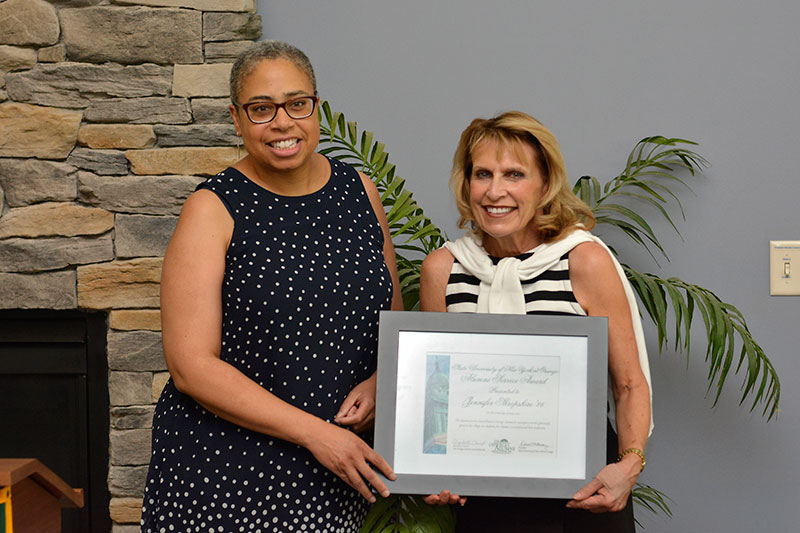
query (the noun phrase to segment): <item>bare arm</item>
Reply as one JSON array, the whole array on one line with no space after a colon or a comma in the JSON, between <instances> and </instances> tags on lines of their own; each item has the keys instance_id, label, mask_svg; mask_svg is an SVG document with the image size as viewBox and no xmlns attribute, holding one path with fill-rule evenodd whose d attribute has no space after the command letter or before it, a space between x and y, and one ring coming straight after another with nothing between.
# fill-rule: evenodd
<instances>
[{"instance_id":1,"label":"bare arm","mask_svg":"<svg viewBox=\"0 0 800 533\"><path fill-rule=\"evenodd\" d=\"M334 420L337 423L349 426L358 433L370 427L374 423L377 373L373 373L369 378L355 387L344 400ZM359 171L359 174L373 209L382 229L384 238L383 252L385 261L393 283L393 290L391 306L391 310L403 310L403 305L397 268L395 252L385 212L377 189L373 182L365 175Z\"/></svg>"},{"instance_id":2,"label":"bare arm","mask_svg":"<svg viewBox=\"0 0 800 533\"><path fill-rule=\"evenodd\" d=\"M649 388L640 366L630 310L623 286L608 252L598 243L582 243L574 248L569 257L570 277L574 294L589 316L606 316L609 321L609 372L616 404L619 451L629 448L645 449L649 430L650 418L650 405ZM628 454L618 463L606 466L589 485L577 493L568 506L598 512L621 510L641 470L641 461L636 454Z\"/></svg>"},{"instance_id":3,"label":"bare arm","mask_svg":"<svg viewBox=\"0 0 800 533\"><path fill-rule=\"evenodd\" d=\"M225 256L233 231L233 222L219 199L211 191L201 190L191 195L185 205L165 256L162 274L161 297L163 341L167 365L176 387L213 413L240 426L292 442L309 449L320 462L356 489L370 501L374 498L363 481L362 476L382 493L389 492L367 463L375 464L388 476L394 475L386 462L354 434L318 418L279 399L220 358L222 327L222 285L225 267Z\"/></svg>"},{"instance_id":4,"label":"bare arm","mask_svg":"<svg viewBox=\"0 0 800 533\"><path fill-rule=\"evenodd\" d=\"M446 312L446 289L449 277L454 261L453 255L444 247L433 252L426 257L422 264L420 282L420 310L425 311Z\"/></svg>"}]
</instances>

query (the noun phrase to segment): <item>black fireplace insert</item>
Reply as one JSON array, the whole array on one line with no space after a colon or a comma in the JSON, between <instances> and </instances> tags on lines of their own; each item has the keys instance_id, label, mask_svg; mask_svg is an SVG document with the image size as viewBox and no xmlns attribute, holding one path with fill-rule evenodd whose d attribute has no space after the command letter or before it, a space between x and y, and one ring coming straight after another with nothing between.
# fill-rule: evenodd
<instances>
[{"instance_id":1,"label":"black fireplace insert","mask_svg":"<svg viewBox=\"0 0 800 533\"><path fill-rule=\"evenodd\" d=\"M73 487L84 489L84 509L64 509L62 519L63 532L108 532L111 528L107 482L109 433L108 369L106 351L107 314L75 311L3 310L0 314L0 457L12 458L27 457L37 458Z\"/></svg>"}]
</instances>

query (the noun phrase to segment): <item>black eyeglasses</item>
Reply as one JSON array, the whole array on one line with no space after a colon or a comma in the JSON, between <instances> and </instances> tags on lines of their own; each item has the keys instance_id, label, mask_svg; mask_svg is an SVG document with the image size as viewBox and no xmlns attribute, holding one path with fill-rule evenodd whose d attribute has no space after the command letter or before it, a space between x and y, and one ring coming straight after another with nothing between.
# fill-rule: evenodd
<instances>
[{"instance_id":1,"label":"black eyeglasses","mask_svg":"<svg viewBox=\"0 0 800 533\"><path fill-rule=\"evenodd\" d=\"M301 119L306 118L312 115L318 101L318 97L314 96L302 96L285 101L282 103L278 103L263 101L250 102L241 106L252 123L259 124L269 123L276 117L278 109L283 108L289 117L293 119Z\"/></svg>"}]
</instances>

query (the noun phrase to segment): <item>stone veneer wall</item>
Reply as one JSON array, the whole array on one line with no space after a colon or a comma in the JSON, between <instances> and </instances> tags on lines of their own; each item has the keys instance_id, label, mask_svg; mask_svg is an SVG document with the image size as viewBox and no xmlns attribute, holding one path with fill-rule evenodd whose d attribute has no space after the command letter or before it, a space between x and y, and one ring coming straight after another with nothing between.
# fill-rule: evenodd
<instances>
[{"instance_id":1,"label":"stone veneer wall","mask_svg":"<svg viewBox=\"0 0 800 533\"><path fill-rule=\"evenodd\" d=\"M160 337L159 284L162 257L183 202L199 182L235 161L237 138L228 114L228 77L233 57L261 34L261 22L253 0L0 0L0 287L0 309L84 309L109 311L108 349L110 410L110 512L116 533L138 532L143 487L149 457L153 406L167 378Z\"/></svg>"}]
</instances>

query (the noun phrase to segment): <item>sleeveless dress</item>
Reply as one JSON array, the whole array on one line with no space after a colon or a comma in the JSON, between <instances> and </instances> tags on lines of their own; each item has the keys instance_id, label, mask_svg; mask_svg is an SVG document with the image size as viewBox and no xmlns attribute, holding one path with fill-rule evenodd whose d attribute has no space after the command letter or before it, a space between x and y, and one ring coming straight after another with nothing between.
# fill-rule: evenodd
<instances>
[{"instance_id":1,"label":"sleeveless dress","mask_svg":"<svg viewBox=\"0 0 800 533\"><path fill-rule=\"evenodd\" d=\"M631 533L635 531L632 499L630 495L625 509L619 512L594 514L583 510L569 509L565 507L568 500L489 497L469 497L464 507L458 508L456 533L482 533L486 532L507 533L580 533ZM553 267L532 279L521 280L525 301L526 315L587 315L573 294L569 274L569 253L565 253ZM477 312L480 281L455 259L446 288L446 307L448 312ZM607 428L607 463L615 462L617 457L617 437L609 422ZM532 256L534 252L529 252L516 257L522 261ZM490 257L496 266L501 258Z\"/></svg>"},{"instance_id":2,"label":"sleeveless dress","mask_svg":"<svg viewBox=\"0 0 800 533\"><path fill-rule=\"evenodd\" d=\"M222 289L223 324L221 358L284 401L330 422L351 389L376 371L378 311L391 308L392 281L383 257L383 232L356 170L332 159L329 182L317 192L302 197L283 197L265 190L234 169L228 169L197 186L215 192L235 220ZM157 404L153 425L153 451L144 494L142 532L356 532L369 506L362 496L318 463L309 451L295 444L245 429L209 413L169 380Z\"/></svg>"}]
</instances>

